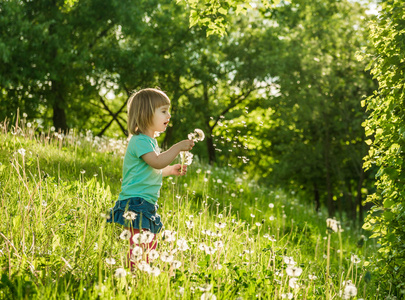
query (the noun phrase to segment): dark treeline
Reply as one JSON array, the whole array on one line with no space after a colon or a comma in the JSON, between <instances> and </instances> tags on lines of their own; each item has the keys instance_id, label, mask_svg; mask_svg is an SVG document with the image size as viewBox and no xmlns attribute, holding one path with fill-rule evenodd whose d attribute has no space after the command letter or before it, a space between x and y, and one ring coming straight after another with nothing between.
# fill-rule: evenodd
<instances>
[{"instance_id":1,"label":"dark treeline","mask_svg":"<svg viewBox=\"0 0 405 300\"><path fill-rule=\"evenodd\" d=\"M246 171L263 184L280 186L303 194L314 203L314 208L327 207L330 216L344 213L361 224L364 216L362 202L373 189L372 170L363 172L362 159L368 151L362 124L367 116L359 102L377 88L369 74L364 71L367 61L358 61L355 54L368 44L366 28L369 17L365 12L366 8L353 1L324 0L283 2L272 8L255 6L244 15L227 15L227 33L223 36L212 35L208 37L205 27L189 27L189 12L183 3L174 1L84 0L74 1L52 0L20 1L11 0L0 3L0 119L12 118L18 109L28 115L28 119L46 127L53 126L63 131L71 129L91 129L95 135L126 135L126 101L131 91L147 87L158 87L167 92L172 102L172 125L160 139L163 147L184 138L196 128L201 128L207 135L205 146L197 145L196 153L211 164L228 165Z\"/></svg>"}]
</instances>

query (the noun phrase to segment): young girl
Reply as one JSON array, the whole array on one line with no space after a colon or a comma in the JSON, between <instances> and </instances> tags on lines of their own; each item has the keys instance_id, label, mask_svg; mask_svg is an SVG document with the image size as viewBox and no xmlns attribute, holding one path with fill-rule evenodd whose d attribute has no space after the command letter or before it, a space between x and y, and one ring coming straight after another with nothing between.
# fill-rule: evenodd
<instances>
[{"instance_id":1,"label":"young girl","mask_svg":"<svg viewBox=\"0 0 405 300\"><path fill-rule=\"evenodd\" d=\"M163 227L161 217L157 214L158 206L157 202L162 184L162 177L170 175L184 175L187 170L185 165L181 171L181 164L169 165L181 151L190 151L194 145L193 140L184 140L174 145L167 151L160 153L157 141L155 137L156 133L165 131L171 118L169 111L170 101L166 94L160 90L148 88L139 91L131 95L128 101L128 130L132 136L128 144L123 164L123 177L121 191L113 209L109 221L123 225L131 234L131 248L128 259L132 259L132 250L136 244L144 249L155 249L157 244L155 236ZM140 235L148 238L139 238ZM131 267L135 266L132 261Z\"/></svg>"}]
</instances>

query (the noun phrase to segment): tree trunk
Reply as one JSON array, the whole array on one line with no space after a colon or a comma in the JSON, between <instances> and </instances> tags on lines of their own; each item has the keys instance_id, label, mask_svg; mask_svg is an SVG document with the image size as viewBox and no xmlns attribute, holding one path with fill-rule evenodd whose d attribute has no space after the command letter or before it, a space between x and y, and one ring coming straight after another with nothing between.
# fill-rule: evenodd
<instances>
[{"instance_id":1,"label":"tree trunk","mask_svg":"<svg viewBox=\"0 0 405 300\"><path fill-rule=\"evenodd\" d=\"M208 151L209 164L213 165L216 161L216 158L215 147L213 143L212 133L210 130L206 136L207 151ZM209 125L210 124L207 124L207 128L210 128Z\"/></svg>"},{"instance_id":2,"label":"tree trunk","mask_svg":"<svg viewBox=\"0 0 405 300\"><path fill-rule=\"evenodd\" d=\"M66 120L66 114L64 108L62 108L58 100L55 100L54 104L53 105L53 123L56 130L56 131L67 132L68 130L68 128Z\"/></svg>"},{"instance_id":3,"label":"tree trunk","mask_svg":"<svg viewBox=\"0 0 405 300\"><path fill-rule=\"evenodd\" d=\"M318 212L319 212L320 206L321 205L320 202L320 196L319 191L315 182L314 182L313 186L314 190L314 197L315 211Z\"/></svg>"}]
</instances>

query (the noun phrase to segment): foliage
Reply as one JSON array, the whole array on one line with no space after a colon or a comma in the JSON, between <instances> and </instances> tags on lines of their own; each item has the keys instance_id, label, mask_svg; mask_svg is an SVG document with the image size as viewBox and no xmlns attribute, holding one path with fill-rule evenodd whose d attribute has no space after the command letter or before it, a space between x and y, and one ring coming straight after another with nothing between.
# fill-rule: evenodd
<instances>
[{"instance_id":1,"label":"foliage","mask_svg":"<svg viewBox=\"0 0 405 300\"><path fill-rule=\"evenodd\" d=\"M354 286L360 298L379 294L367 279L367 270L363 266L372 247L343 221L345 232L326 233L326 215L323 211L315 215L310 207L299 202L295 195L260 187L254 182L249 182L244 174L239 174L230 168L214 168L207 165L190 165L186 178L166 178L159 203L166 229L177 232L175 242L166 242L159 236L158 252L170 251L179 263L175 265L160 258L150 263L155 273L146 270L144 264L132 272L125 268L124 259L129 247L128 241L120 238L121 228L106 223L102 216L114 203L120 183L120 168L125 142L72 132L68 135L61 135L52 131L46 132L26 126L24 119L13 127L4 122L0 128L0 198L2 222L0 232L0 298L56 299L65 298L91 299L136 297L140 299L185 297L189 298L214 296L218 299L262 297L267 298L288 297L318 299L325 296L350 298L346 290ZM178 239L184 239L189 249L181 252ZM355 245L360 237L363 244Z\"/></svg>"},{"instance_id":2,"label":"foliage","mask_svg":"<svg viewBox=\"0 0 405 300\"><path fill-rule=\"evenodd\" d=\"M383 1L382 10L377 20L372 23L370 37L372 41L373 49L368 51L376 51L376 55L362 53L362 57L368 57L371 61L368 67L379 84L378 90L363 102L370 114L369 118L364 123L368 138L367 143L371 146L368 154L365 158L364 168L368 169L375 165L379 168L376 176L376 192L368 196L367 201L374 205L368 214L367 221L364 227L374 232L373 236L377 238L381 246L376 267L385 279L384 282L386 290L394 290L398 297L403 297L405 290L405 248L404 244L405 236L405 161L404 157L405 137L405 103L404 96L405 86L404 67L405 51L405 13L403 1Z\"/></svg>"},{"instance_id":3,"label":"foliage","mask_svg":"<svg viewBox=\"0 0 405 300\"><path fill-rule=\"evenodd\" d=\"M246 14L248 10L259 5L268 8L273 7L280 3L280 0L265 0L249 2L238 0L230 0L220 1L210 0L206 1L190 0L184 0L188 6L190 11L189 22L191 27L196 25L205 27L207 28L206 32L207 36L212 35L218 35L222 36L226 34L229 23L228 18L229 14L236 14L236 16L240 14ZM177 0L177 4L183 1L183 0Z\"/></svg>"}]
</instances>

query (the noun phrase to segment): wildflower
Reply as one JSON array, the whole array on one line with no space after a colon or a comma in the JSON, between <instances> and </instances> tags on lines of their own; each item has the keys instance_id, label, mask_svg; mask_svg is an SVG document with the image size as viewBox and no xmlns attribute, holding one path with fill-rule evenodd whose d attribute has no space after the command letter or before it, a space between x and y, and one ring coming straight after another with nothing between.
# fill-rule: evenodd
<instances>
[{"instance_id":1,"label":"wildflower","mask_svg":"<svg viewBox=\"0 0 405 300\"><path fill-rule=\"evenodd\" d=\"M338 222L338 221L334 219L329 218L326 220L327 226L327 228L333 231L334 232L339 232L341 231L340 222Z\"/></svg>"},{"instance_id":2,"label":"wildflower","mask_svg":"<svg viewBox=\"0 0 405 300\"><path fill-rule=\"evenodd\" d=\"M216 241L215 243L214 241L214 246L218 249L220 249L224 247L224 243L221 241Z\"/></svg>"},{"instance_id":3,"label":"wildflower","mask_svg":"<svg viewBox=\"0 0 405 300\"><path fill-rule=\"evenodd\" d=\"M291 289L295 289L299 288L298 279L299 278L292 277L294 278L290 278L289 283L289 287L293 288Z\"/></svg>"},{"instance_id":4,"label":"wildflower","mask_svg":"<svg viewBox=\"0 0 405 300\"><path fill-rule=\"evenodd\" d=\"M18 151L18 153L22 155L23 156L25 156L26 150L22 148L21 147Z\"/></svg>"},{"instance_id":5,"label":"wildflower","mask_svg":"<svg viewBox=\"0 0 405 300\"><path fill-rule=\"evenodd\" d=\"M318 277L315 275L310 275L312 274L308 275L308 278L311 280L316 280Z\"/></svg>"},{"instance_id":6,"label":"wildflower","mask_svg":"<svg viewBox=\"0 0 405 300\"><path fill-rule=\"evenodd\" d=\"M105 262L110 265L114 265L116 262L117 261L113 258L107 258L106 257Z\"/></svg>"},{"instance_id":7,"label":"wildflower","mask_svg":"<svg viewBox=\"0 0 405 300\"><path fill-rule=\"evenodd\" d=\"M297 277L301 275L302 273L302 268L298 267L295 267L289 266L286 268L286 272L288 276Z\"/></svg>"},{"instance_id":8,"label":"wildflower","mask_svg":"<svg viewBox=\"0 0 405 300\"><path fill-rule=\"evenodd\" d=\"M168 262L168 263L172 262L174 258L173 255L170 254L166 252L164 252L160 255L160 259L164 262Z\"/></svg>"},{"instance_id":9,"label":"wildflower","mask_svg":"<svg viewBox=\"0 0 405 300\"><path fill-rule=\"evenodd\" d=\"M153 249L148 252L148 257L150 261L152 261L156 260L159 256L158 250L157 252L155 249Z\"/></svg>"},{"instance_id":10,"label":"wildflower","mask_svg":"<svg viewBox=\"0 0 405 300\"><path fill-rule=\"evenodd\" d=\"M214 226L221 229L226 227L226 223L222 223L220 222L218 223L213 224L216 225Z\"/></svg>"},{"instance_id":11,"label":"wildflower","mask_svg":"<svg viewBox=\"0 0 405 300\"><path fill-rule=\"evenodd\" d=\"M188 221L185 221L187 228L192 229L194 226L194 224L192 220Z\"/></svg>"},{"instance_id":12,"label":"wildflower","mask_svg":"<svg viewBox=\"0 0 405 300\"><path fill-rule=\"evenodd\" d=\"M289 266L293 266L297 264L296 263L293 258L293 257L284 256L283 259L285 263Z\"/></svg>"},{"instance_id":13,"label":"wildflower","mask_svg":"<svg viewBox=\"0 0 405 300\"><path fill-rule=\"evenodd\" d=\"M208 230L204 230L206 229L202 230L202 233L208 236L212 236L212 231Z\"/></svg>"},{"instance_id":14,"label":"wildflower","mask_svg":"<svg viewBox=\"0 0 405 300\"><path fill-rule=\"evenodd\" d=\"M255 215L253 214L249 215L253 218L255 218Z\"/></svg>"},{"instance_id":15,"label":"wildflower","mask_svg":"<svg viewBox=\"0 0 405 300\"><path fill-rule=\"evenodd\" d=\"M177 245L180 251L185 251L189 249L188 244L187 246L187 241L183 239L178 239L177 241Z\"/></svg>"},{"instance_id":16,"label":"wildflower","mask_svg":"<svg viewBox=\"0 0 405 300\"><path fill-rule=\"evenodd\" d=\"M200 129L196 128L198 129L195 129L193 133L188 134L188 139L195 141L193 142L203 141L205 137L205 136L204 132Z\"/></svg>"},{"instance_id":17,"label":"wildflower","mask_svg":"<svg viewBox=\"0 0 405 300\"><path fill-rule=\"evenodd\" d=\"M217 218L218 217L220 219L224 218L223 217L223 214L218 214Z\"/></svg>"},{"instance_id":18,"label":"wildflower","mask_svg":"<svg viewBox=\"0 0 405 300\"><path fill-rule=\"evenodd\" d=\"M351 257L351 261L355 264L357 264L362 261L360 259L357 255L352 255Z\"/></svg>"},{"instance_id":19,"label":"wildflower","mask_svg":"<svg viewBox=\"0 0 405 300\"><path fill-rule=\"evenodd\" d=\"M293 299L293 294L291 293L285 293L287 294L284 293L280 295L282 296L281 297L284 299Z\"/></svg>"},{"instance_id":20,"label":"wildflower","mask_svg":"<svg viewBox=\"0 0 405 300\"><path fill-rule=\"evenodd\" d=\"M161 274L161 270L157 267L152 267L150 271L150 275L151 274L157 277L158 276Z\"/></svg>"},{"instance_id":21,"label":"wildflower","mask_svg":"<svg viewBox=\"0 0 405 300\"><path fill-rule=\"evenodd\" d=\"M258 228L259 227L262 225L260 222L256 222L255 224Z\"/></svg>"},{"instance_id":22,"label":"wildflower","mask_svg":"<svg viewBox=\"0 0 405 300\"><path fill-rule=\"evenodd\" d=\"M200 251L205 251L205 249L207 246L203 243L201 243L198 247L198 249L202 250Z\"/></svg>"},{"instance_id":23,"label":"wildflower","mask_svg":"<svg viewBox=\"0 0 405 300\"><path fill-rule=\"evenodd\" d=\"M115 273L115 277L120 278L122 278L126 276L126 272L124 268L119 268L117 269L116 269Z\"/></svg>"},{"instance_id":24,"label":"wildflower","mask_svg":"<svg viewBox=\"0 0 405 300\"><path fill-rule=\"evenodd\" d=\"M110 215L105 213L100 213L100 217L108 220L110 219Z\"/></svg>"},{"instance_id":25,"label":"wildflower","mask_svg":"<svg viewBox=\"0 0 405 300\"><path fill-rule=\"evenodd\" d=\"M163 232L162 239L167 242L171 242L175 241L175 236L176 232L174 230L173 232L168 230L166 230Z\"/></svg>"},{"instance_id":26,"label":"wildflower","mask_svg":"<svg viewBox=\"0 0 405 300\"><path fill-rule=\"evenodd\" d=\"M206 246L204 250L205 250L206 254L210 255L215 253L216 251L216 249L210 246Z\"/></svg>"},{"instance_id":27,"label":"wildflower","mask_svg":"<svg viewBox=\"0 0 405 300\"><path fill-rule=\"evenodd\" d=\"M27 118L29 116L25 113L23 113L23 118Z\"/></svg>"},{"instance_id":28,"label":"wildflower","mask_svg":"<svg viewBox=\"0 0 405 300\"><path fill-rule=\"evenodd\" d=\"M135 256L142 256L143 252L143 251L142 247L135 245L132 250L132 254Z\"/></svg>"},{"instance_id":29,"label":"wildflower","mask_svg":"<svg viewBox=\"0 0 405 300\"><path fill-rule=\"evenodd\" d=\"M182 263L180 261L174 260L173 259L172 264L173 268L176 269L180 268L180 267Z\"/></svg>"},{"instance_id":30,"label":"wildflower","mask_svg":"<svg viewBox=\"0 0 405 300\"><path fill-rule=\"evenodd\" d=\"M193 155L191 152L187 151L181 151L180 154L182 165L190 165L192 163Z\"/></svg>"},{"instance_id":31,"label":"wildflower","mask_svg":"<svg viewBox=\"0 0 405 300\"><path fill-rule=\"evenodd\" d=\"M120 238L123 240L128 240L131 236L131 232L129 230L125 229L120 235Z\"/></svg>"},{"instance_id":32,"label":"wildflower","mask_svg":"<svg viewBox=\"0 0 405 300\"><path fill-rule=\"evenodd\" d=\"M203 292L207 292L211 290L212 289L212 285L210 284L206 284L206 285L202 287L198 287L199 290Z\"/></svg>"},{"instance_id":33,"label":"wildflower","mask_svg":"<svg viewBox=\"0 0 405 300\"><path fill-rule=\"evenodd\" d=\"M144 232L135 234L132 238L132 239L135 244L148 244L152 242L154 238L154 234L148 231L146 231Z\"/></svg>"},{"instance_id":34,"label":"wildflower","mask_svg":"<svg viewBox=\"0 0 405 300\"><path fill-rule=\"evenodd\" d=\"M137 215L136 213L131 211L128 211L124 213L123 216L125 219L130 220L132 221L133 219L134 221Z\"/></svg>"},{"instance_id":35,"label":"wildflower","mask_svg":"<svg viewBox=\"0 0 405 300\"><path fill-rule=\"evenodd\" d=\"M215 300L217 299L215 295L211 293L207 292L203 293L201 296L201 300Z\"/></svg>"},{"instance_id":36,"label":"wildflower","mask_svg":"<svg viewBox=\"0 0 405 300\"><path fill-rule=\"evenodd\" d=\"M145 261L142 261L138 264L138 268L142 271L147 272L149 273L151 270L151 268L149 264Z\"/></svg>"},{"instance_id":37,"label":"wildflower","mask_svg":"<svg viewBox=\"0 0 405 300\"><path fill-rule=\"evenodd\" d=\"M351 282L347 284L346 284L343 291L343 299L350 299L351 297L355 297L357 294L357 288Z\"/></svg>"},{"instance_id":38,"label":"wildflower","mask_svg":"<svg viewBox=\"0 0 405 300\"><path fill-rule=\"evenodd\" d=\"M269 206L269 208L274 208L274 204L272 203L270 203Z\"/></svg>"}]
</instances>

